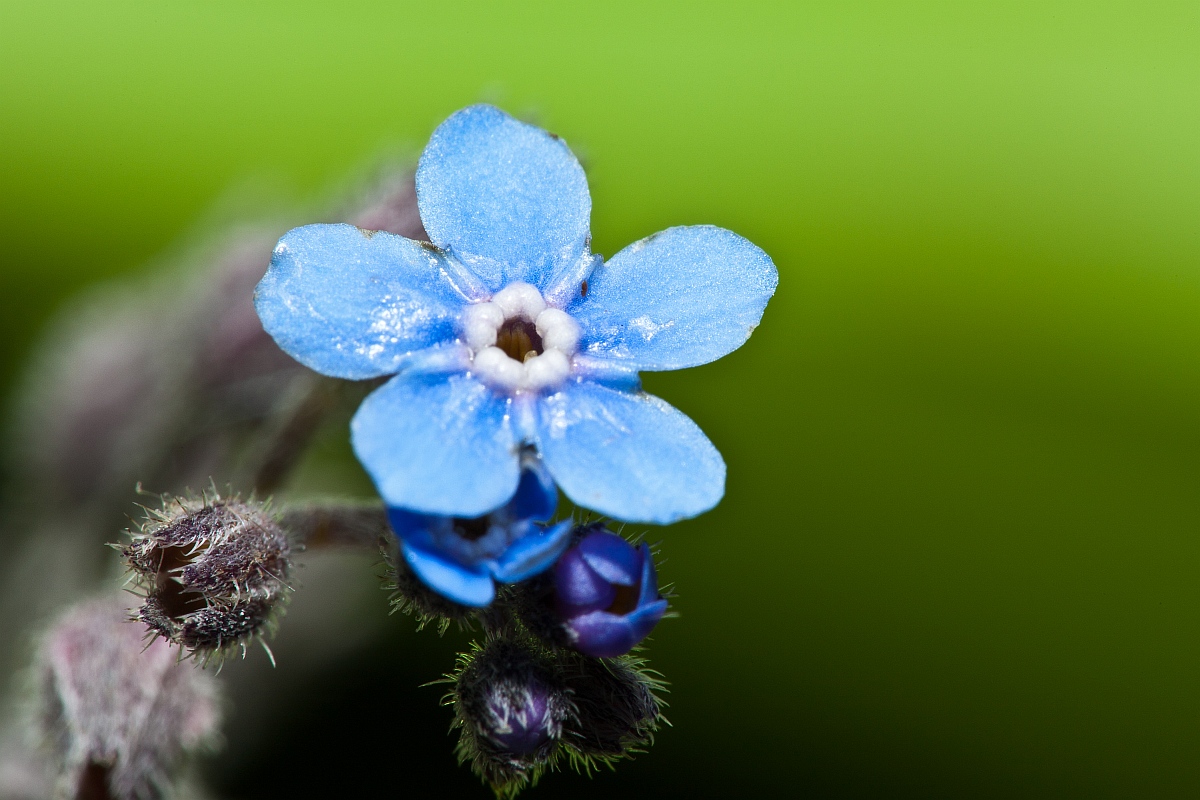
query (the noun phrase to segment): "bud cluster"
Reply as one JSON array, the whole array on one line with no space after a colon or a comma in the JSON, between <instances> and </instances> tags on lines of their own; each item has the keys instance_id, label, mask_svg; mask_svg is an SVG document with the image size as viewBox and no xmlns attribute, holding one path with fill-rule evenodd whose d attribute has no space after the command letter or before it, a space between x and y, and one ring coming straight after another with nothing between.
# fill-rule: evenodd
<instances>
[{"instance_id":1,"label":"bud cluster","mask_svg":"<svg viewBox=\"0 0 1200 800\"><path fill-rule=\"evenodd\" d=\"M663 683L641 657L630 654L664 615L668 601L661 595L651 549L645 543L635 546L600 523L573 525L553 564L536 575L500 586L492 603L481 608L456 603L426 583L393 549L388 555L393 608L412 614L420 626L435 622L443 632L452 620L467 628L482 627L485 639L459 658L456 670L444 680L452 686L444 701L455 710L454 726L459 730L458 757L501 797L513 797L562 761L586 774L649 747L661 719ZM460 529L470 530L470 520L455 522Z\"/></svg>"},{"instance_id":2,"label":"bud cluster","mask_svg":"<svg viewBox=\"0 0 1200 800\"><path fill-rule=\"evenodd\" d=\"M286 532L262 504L237 498L222 498L214 493L195 498L164 497L161 509L148 510L148 518L121 553L145 599L135 614L154 634L206 659L240 647L244 655L247 642L268 632L289 591L290 545Z\"/></svg>"},{"instance_id":3,"label":"bud cluster","mask_svg":"<svg viewBox=\"0 0 1200 800\"><path fill-rule=\"evenodd\" d=\"M460 655L457 670L445 679L453 687L444 700L455 712L454 725L460 732L457 750L460 762L466 762L501 797L514 797L565 757L574 768L589 773L600 764L608 765L650 744L661 717L661 702L656 694L664 688L640 659L627 656L609 661L590 658L565 650L551 650L529 638L511 634L489 636L484 645L473 644L472 652Z\"/></svg>"}]
</instances>

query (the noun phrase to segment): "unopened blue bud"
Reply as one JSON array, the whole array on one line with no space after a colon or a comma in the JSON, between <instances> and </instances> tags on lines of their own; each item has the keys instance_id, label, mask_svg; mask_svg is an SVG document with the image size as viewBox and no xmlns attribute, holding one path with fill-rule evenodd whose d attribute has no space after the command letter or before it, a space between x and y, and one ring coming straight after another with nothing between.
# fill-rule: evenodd
<instances>
[{"instance_id":1,"label":"unopened blue bud","mask_svg":"<svg viewBox=\"0 0 1200 800\"><path fill-rule=\"evenodd\" d=\"M645 543L636 548L617 535L596 525L560 558L554 568L554 587L558 614L572 646L583 654L595 657L614 657L626 654L650 633L667 609L667 601L660 597L655 567L649 548Z\"/></svg>"},{"instance_id":2,"label":"unopened blue bud","mask_svg":"<svg viewBox=\"0 0 1200 800\"><path fill-rule=\"evenodd\" d=\"M529 754L561 732L561 725L552 712L551 690L535 678L522 685L510 684L500 684L489 688L484 699L486 704L485 727L487 736L502 750L517 755Z\"/></svg>"}]
</instances>

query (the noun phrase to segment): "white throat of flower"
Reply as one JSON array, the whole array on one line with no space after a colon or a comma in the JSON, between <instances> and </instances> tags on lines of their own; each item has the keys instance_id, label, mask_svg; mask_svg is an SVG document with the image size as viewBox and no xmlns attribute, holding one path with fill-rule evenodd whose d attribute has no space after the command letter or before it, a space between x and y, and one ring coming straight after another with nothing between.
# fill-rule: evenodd
<instances>
[{"instance_id":1,"label":"white throat of flower","mask_svg":"<svg viewBox=\"0 0 1200 800\"><path fill-rule=\"evenodd\" d=\"M486 383L496 388L514 391L535 391L557 387L568 377L580 334L579 324L564 311L548 306L538 289L526 283L516 281L496 293L490 301L467 305L462 318L463 337L473 354L473 371Z\"/></svg>"}]
</instances>

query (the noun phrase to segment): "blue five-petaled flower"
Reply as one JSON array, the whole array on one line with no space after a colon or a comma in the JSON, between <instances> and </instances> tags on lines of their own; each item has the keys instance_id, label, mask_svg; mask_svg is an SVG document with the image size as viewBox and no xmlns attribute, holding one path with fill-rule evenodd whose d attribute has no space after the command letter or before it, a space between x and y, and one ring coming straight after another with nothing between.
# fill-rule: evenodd
<instances>
[{"instance_id":1,"label":"blue five-petaled flower","mask_svg":"<svg viewBox=\"0 0 1200 800\"><path fill-rule=\"evenodd\" d=\"M354 380L396 375L366 399L352 421L352 445L388 505L423 514L478 518L505 504L517 492L523 451L534 448L558 485L574 503L620 520L663 524L707 511L724 495L725 466L718 452L692 420L663 401L640 391L638 371L674 370L710 362L741 346L756 326L777 284L777 271L766 253L738 235L713 226L674 227L626 247L607 262L590 252L590 195L582 168L563 140L481 104L457 112L439 126L421 156L416 177L419 212L433 245L344 225L308 225L285 234L256 293L256 306L266 329L288 353L320 373Z\"/></svg>"}]
</instances>

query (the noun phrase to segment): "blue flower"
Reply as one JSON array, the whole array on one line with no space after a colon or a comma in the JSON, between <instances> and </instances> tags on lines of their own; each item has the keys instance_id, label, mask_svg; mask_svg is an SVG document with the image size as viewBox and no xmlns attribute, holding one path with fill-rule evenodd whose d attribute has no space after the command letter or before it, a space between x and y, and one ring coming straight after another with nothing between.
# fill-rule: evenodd
<instances>
[{"instance_id":1,"label":"blue flower","mask_svg":"<svg viewBox=\"0 0 1200 800\"><path fill-rule=\"evenodd\" d=\"M489 604L495 596L494 581L513 583L527 579L549 568L571 542L572 523L568 520L548 527L539 524L553 517L557 502L557 489L540 463L526 457L516 493L504 506L487 515L470 519L421 514L395 507L388 508L389 521L399 540L404 561L422 581L442 595L463 605L481 607Z\"/></svg>"},{"instance_id":2,"label":"blue flower","mask_svg":"<svg viewBox=\"0 0 1200 800\"><path fill-rule=\"evenodd\" d=\"M717 504L724 492L725 464L709 440L688 417L661 400L639 391L638 371L674 370L710 362L741 346L756 326L777 284L777 270L762 249L726 230L710 226L674 227L626 247L607 262L590 252L590 196L582 168L563 140L483 104L458 111L438 127L421 156L416 176L419 211L433 245L345 225L308 225L283 236L255 296L262 324L286 352L320 373L354 380L396 375L365 400L352 422L352 446L387 504L429 514L473 517L501 506L518 488L521 449L535 447L562 491L577 504L620 520L665 523L699 514Z\"/></svg>"},{"instance_id":3,"label":"blue flower","mask_svg":"<svg viewBox=\"0 0 1200 800\"><path fill-rule=\"evenodd\" d=\"M559 559L554 568L554 586L558 611L573 646L583 654L595 657L616 657L628 652L651 632L667 609L667 601L659 596L656 572L648 546L644 543L637 549L617 535L597 526Z\"/></svg>"}]
</instances>

